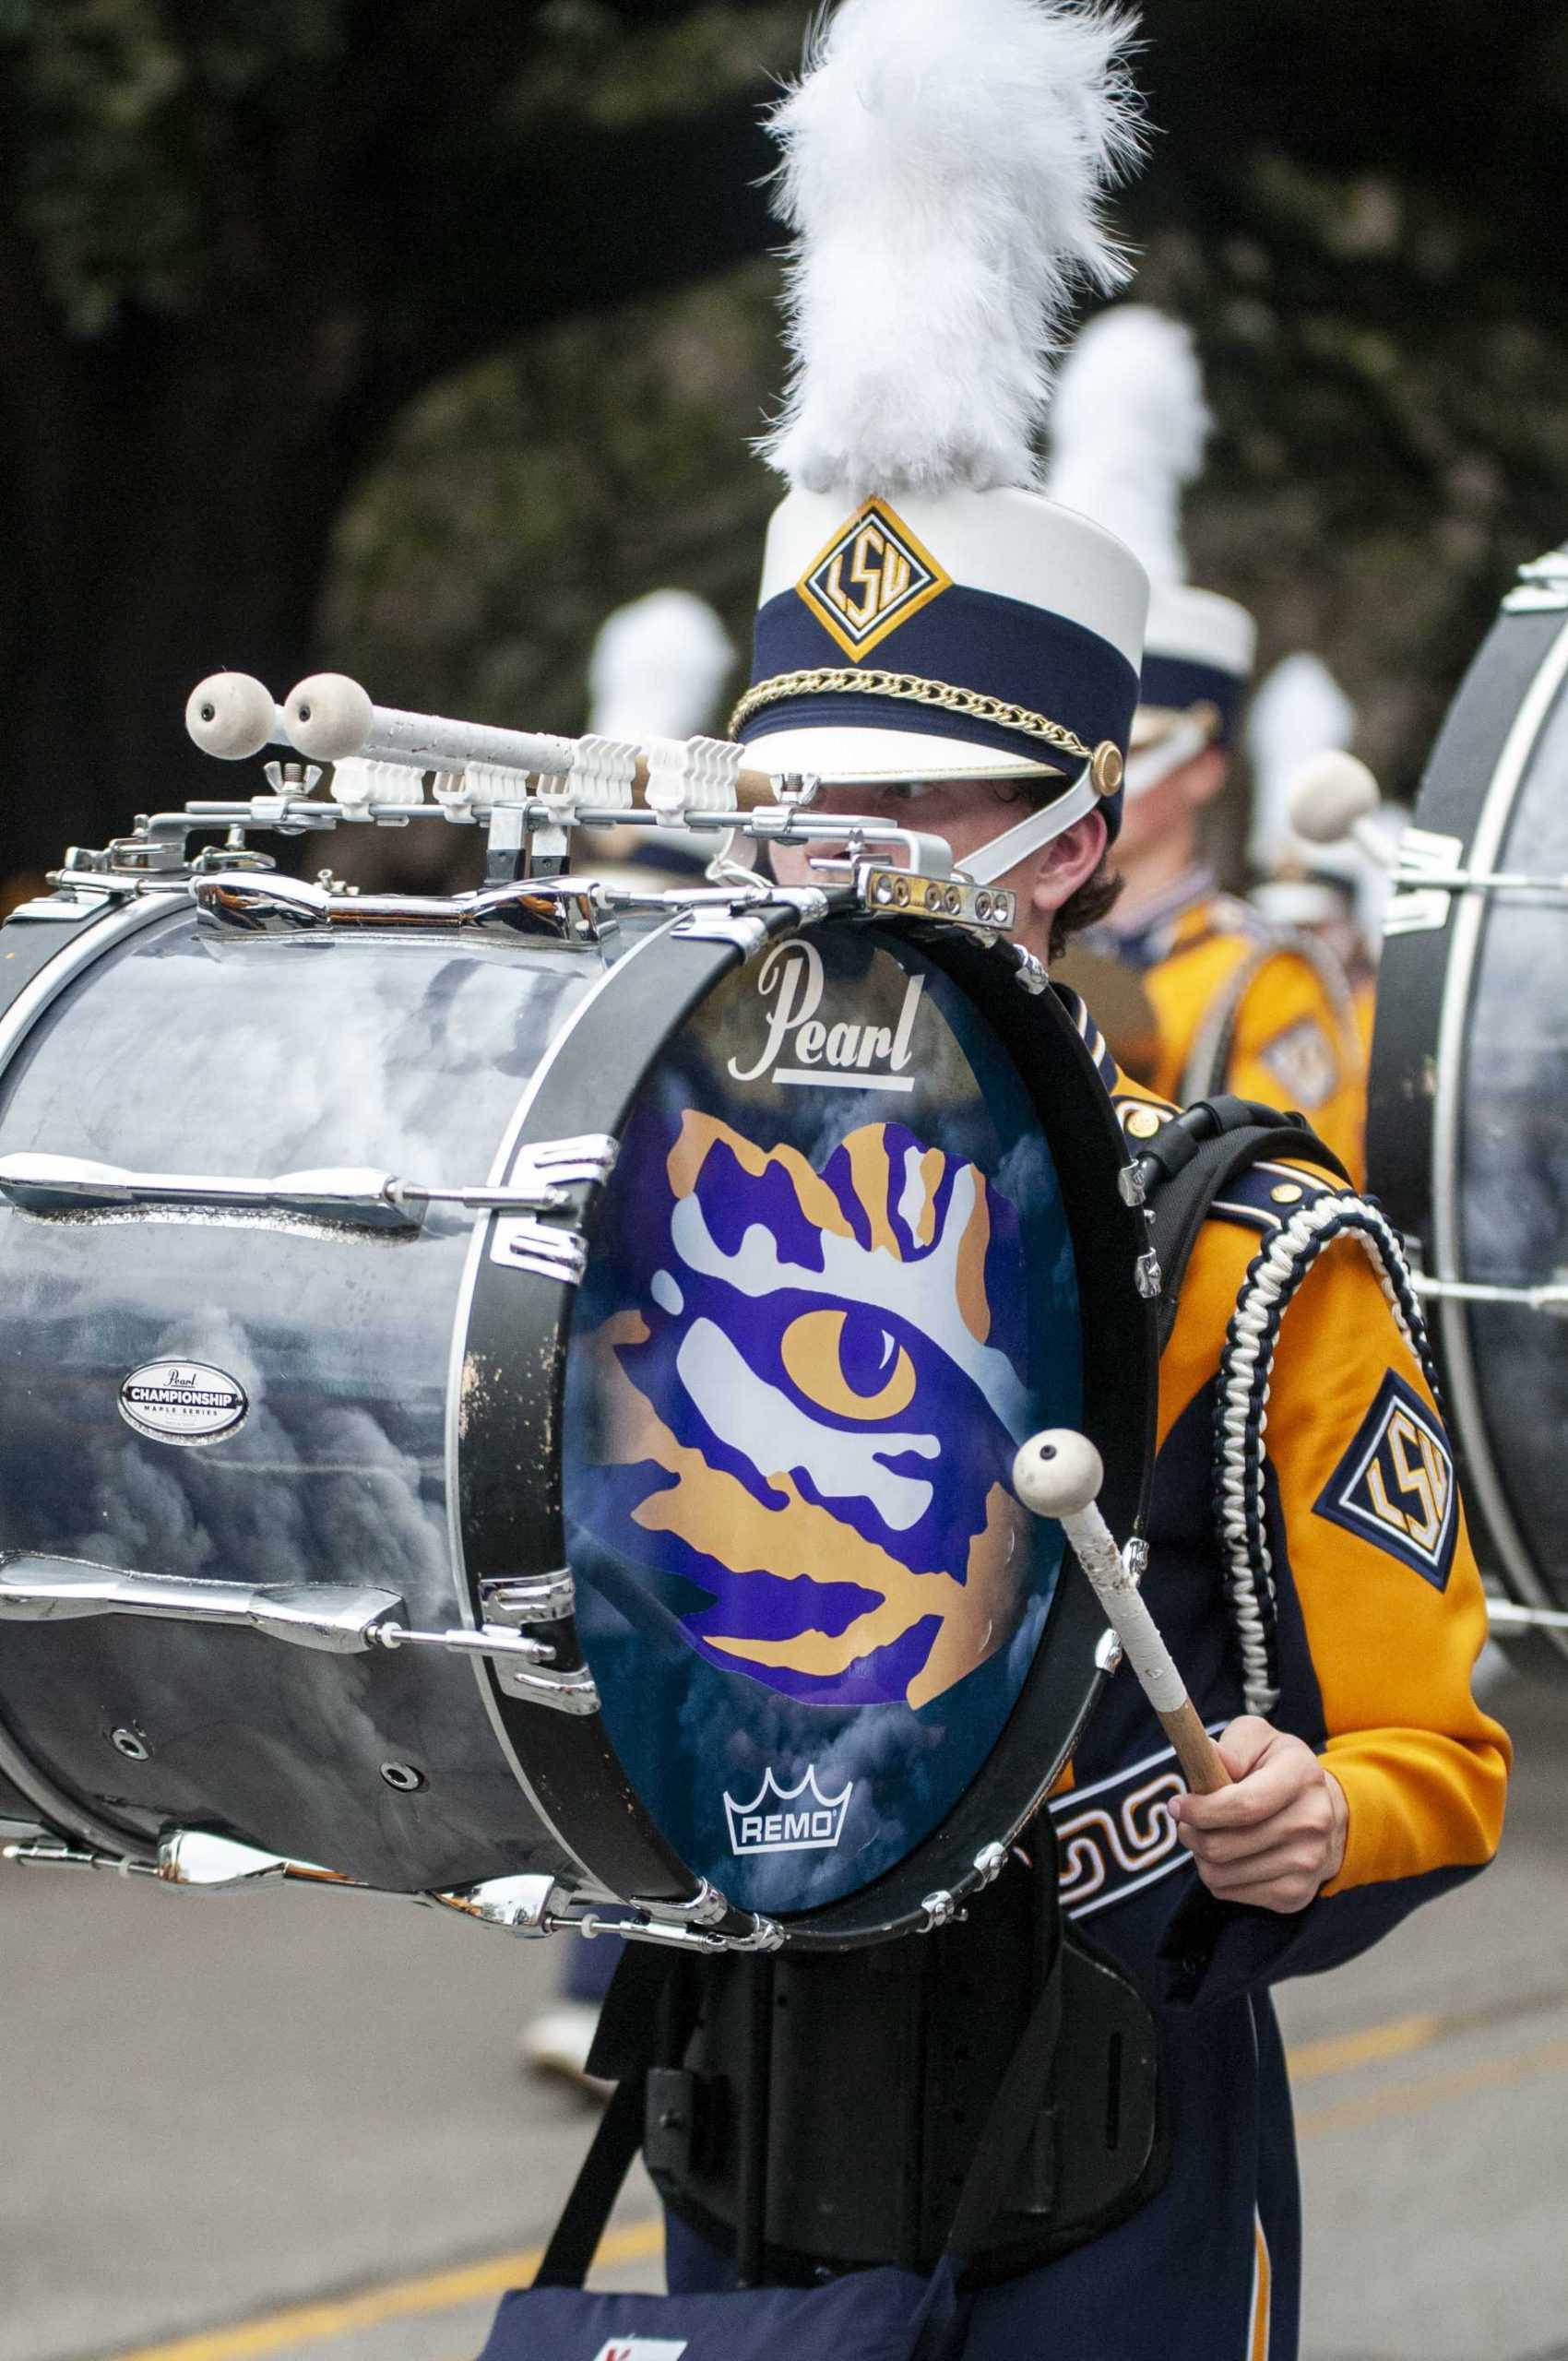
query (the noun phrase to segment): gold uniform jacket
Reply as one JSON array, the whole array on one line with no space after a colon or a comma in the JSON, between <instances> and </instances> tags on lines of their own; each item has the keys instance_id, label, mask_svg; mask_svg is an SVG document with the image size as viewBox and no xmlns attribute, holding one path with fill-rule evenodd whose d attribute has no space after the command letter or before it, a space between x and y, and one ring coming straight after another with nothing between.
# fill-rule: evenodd
<instances>
[{"instance_id":1,"label":"gold uniform jacket","mask_svg":"<svg viewBox=\"0 0 1568 2361\"><path fill-rule=\"evenodd\" d=\"M1093 946L1136 968L1156 1016L1158 1047L1148 1082L1158 1097L1182 1106L1225 1091L1302 1113L1356 1178L1362 1170L1366 1070L1365 1048L1351 997L1333 961L1309 941L1271 933L1245 904L1216 892L1206 874L1192 878L1134 932L1098 930Z\"/></svg>"}]
</instances>

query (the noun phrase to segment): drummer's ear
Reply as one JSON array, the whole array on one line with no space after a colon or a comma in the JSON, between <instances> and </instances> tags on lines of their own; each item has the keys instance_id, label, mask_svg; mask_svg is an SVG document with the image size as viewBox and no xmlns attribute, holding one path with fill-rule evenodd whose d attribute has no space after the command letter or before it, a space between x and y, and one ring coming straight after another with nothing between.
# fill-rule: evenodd
<instances>
[{"instance_id":1,"label":"drummer's ear","mask_svg":"<svg viewBox=\"0 0 1568 2361\"><path fill-rule=\"evenodd\" d=\"M1029 892L1031 911L1043 918L1052 918L1096 872L1106 853L1108 835L1104 814L1097 810L1087 814L1044 848L1038 860Z\"/></svg>"}]
</instances>

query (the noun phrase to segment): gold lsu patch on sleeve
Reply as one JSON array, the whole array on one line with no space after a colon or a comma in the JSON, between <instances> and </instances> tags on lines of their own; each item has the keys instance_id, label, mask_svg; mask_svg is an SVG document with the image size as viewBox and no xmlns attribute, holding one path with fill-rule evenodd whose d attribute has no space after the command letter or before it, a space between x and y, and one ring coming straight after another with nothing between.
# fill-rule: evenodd
<instances>
[{"instance_id":1,"label":"gold lsu patch on sleeve","mask_svg":"<svg viewBox=\"0 0 1568 2361\"><path fill-rule=\"evenodd\" d=\"M1326 1105L1340 1085L1339 1055L1325 1028L1313 1016L1304 1016L1290 1025L1260 1049L1259 1061L1287 1093L1289 1103L1306 1111Z\"/></svg>"},{"instance_id":2,"label":"gold lsu patch on sleeve","mask_svg":"<svg viewBox=\"0 0 1568 2361\"><path fill-rule=\"evenodd\" d=\"M1389 1370L1350 1443L1314 1505L1314 1513L1401 1560L1441 1593L1447 1587L1458 1530L1458 1495L1452 1453L1440 1421L1420 1396L1396 1372Z\"/></svg>"}]
</instances>

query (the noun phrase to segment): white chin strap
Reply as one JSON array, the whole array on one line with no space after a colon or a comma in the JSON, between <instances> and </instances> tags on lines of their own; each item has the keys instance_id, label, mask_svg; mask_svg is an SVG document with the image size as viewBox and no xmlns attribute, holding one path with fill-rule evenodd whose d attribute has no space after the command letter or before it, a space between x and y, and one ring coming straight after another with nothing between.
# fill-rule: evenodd
<instances>
[{"instance_id":1,"label":"white chin strap","mask_svg":"<svg viewBox=\"0 0 1568 2361\"><path fill-rule=\"evenodd\" d=\"M1054 840L1099 805L1100 797L1087 769L1079 780L1055 801L1039 809L962 860L957 871L977 886L993 885L1022 861Z\"/></svg>"},{"instance_id":2,"label":"white chin strap","mask_svg":"<svg viewBox=\"0 0 1568 2361\"><path fill-rule=\"evenodd\" d=\"M1129 756L1125 776L1124 791L1127 802L1136 801L1208 748L1215 735L1214 723L1205 715L1194 714L1183 717L1165 737Z\"/></svg>"}]
</instances>

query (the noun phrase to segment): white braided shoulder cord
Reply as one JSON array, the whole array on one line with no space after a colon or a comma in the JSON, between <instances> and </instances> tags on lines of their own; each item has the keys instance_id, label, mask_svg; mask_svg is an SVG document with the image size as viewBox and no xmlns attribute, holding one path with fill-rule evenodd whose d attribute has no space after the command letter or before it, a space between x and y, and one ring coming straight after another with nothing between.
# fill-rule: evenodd
<instances>
[{"instance_id":1,"label":"white braided shoulder cord","mask_svg":"<svg viewBox=\"0 0 1568 2361\"><path fill-rule=\"evenodd\" d=\"M1268 1401L1274 1360L1284 1316L1300 1287L1324 1251L1339 1236L1354 1236L1367 1253L1402 1334L1436 1394L1436 1380L1418 1297L1397 1235L1376 1202L1348 1193L1326 1194L1304 1205L1260 1250L1248 1270L1231 1322L1220 1364L1217 1407L1218 1521L1242 1664L1246 1711L1265 1716L1279 1700L1270 1634L1277 1590L1264 1513L1264 1476Z\"/></svg>"}]
</instances>

